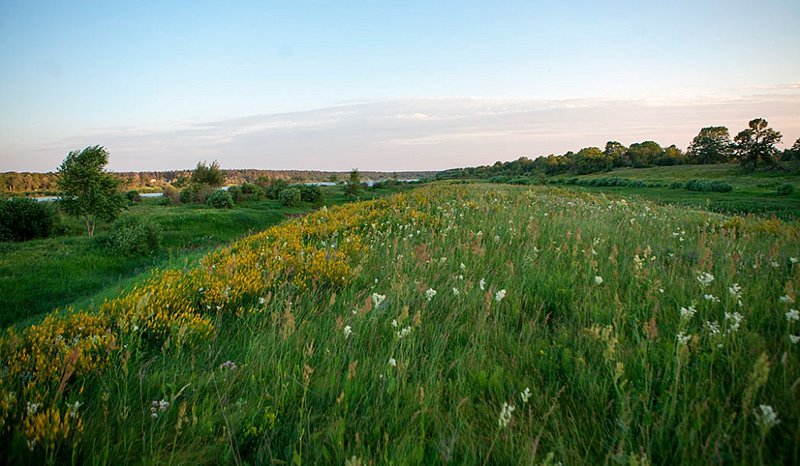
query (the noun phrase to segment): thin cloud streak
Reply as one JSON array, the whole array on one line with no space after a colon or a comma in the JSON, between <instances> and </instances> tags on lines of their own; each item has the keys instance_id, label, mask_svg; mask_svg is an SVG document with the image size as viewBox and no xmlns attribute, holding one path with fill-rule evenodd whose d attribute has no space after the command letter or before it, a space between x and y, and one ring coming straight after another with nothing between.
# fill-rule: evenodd
<instances>
[{"instance_id":1,"label":"thin cloud streak","mask_svg":"<svg viewBox=\"0 0 800 466\"><path fill-rule=\"evenodd\" d=\"M105 145L111 153L110 169L117 171L183 169L192 167L198 160L218 160L223 167L238 168L345 170L355 167L365 170L431 170L490 163L524 156L533 157L604 144L609 139L627 144L652 139L663 145L675 144L684 149L702 126L726 125L733 134L744 128L751 118L764 117L784 135L784 143L790 145L800 134L800 93L791 84L771 89L780 93L732 97L707 96L695 97L669 97L633 100L574 99L566 100L502 99L470 97L401 99L346 103L333 107L307 111L248 116L214 121L190 122L159 128L130 127L101 129L39 146L0 149L3 170L30 171L53 171L68 151L95 144ZM11 153L20 151L35 155L23 158Z\"/></svg>"}]
</instances>

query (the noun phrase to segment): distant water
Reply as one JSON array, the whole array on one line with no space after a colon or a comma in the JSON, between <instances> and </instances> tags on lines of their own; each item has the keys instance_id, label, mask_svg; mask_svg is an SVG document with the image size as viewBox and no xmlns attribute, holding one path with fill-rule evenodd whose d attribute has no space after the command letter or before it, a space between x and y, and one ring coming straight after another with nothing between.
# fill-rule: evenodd
<instances>
[{"instance_id":1,"label":"distant water","mask_svg":"<svg viewBox=\"0 0 800 466\"><path fill-rule=\"evenodd\" d=\"M33 197L30 199L34 199L40 202L50 202L58 200L60 198L57 196L41 196L39 197ZM156 193L141 193L140 196L144 198L151 198L162 197L163 193L158 192Z\"/></svg>"},{"instance_id":2,"label":"distant water","mask_svg":"<svg viewBox=\"0 0 800 466\"><path fill-rule=\"evenodd\" d=\"M310 182L304 183L305 185L316 186L335 186L339 183L336 182L325 181L321 182ZM362 182L371 187L375 184L380 182L389 181L388 179L383 179L379 180L369 180ZM413 182L420 181L417 179L400 179L396 181L403 182Z\"/></svg>"}]
</instances>

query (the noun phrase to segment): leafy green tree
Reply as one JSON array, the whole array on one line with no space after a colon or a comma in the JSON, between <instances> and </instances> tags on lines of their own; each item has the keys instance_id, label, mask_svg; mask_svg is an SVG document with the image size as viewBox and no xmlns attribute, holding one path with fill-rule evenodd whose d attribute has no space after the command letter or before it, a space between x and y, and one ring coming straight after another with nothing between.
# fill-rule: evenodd
<instances>
[{"instance_id":1,"label":"leafy green tree","mask_svg":"<svg viewBox=\"0 0 800 466\"><path fill-rule=\"evenodd\" d=\"M673 144L668 147L664 148L663 155L659 158L655 159L653 163L656 165L663 166L676 165L685 163L686 158L682 150Z\"/></svg>"},{"instance_id":2,"label":"leafy green tree","mask_svg":"<svg viewBox=\"0 0 800 466\"><path fill-rule=\"evenodd\" d=\"M635 168L641 168L651 166L655 160L661 158L664 154L664 150L660 145L653 141L644 141L646 142L632 144L625 153L626 165L629 165Z\"/></svg>"},{"instance_id":3,"label":"leafy green tree","mask_svg":"<svg viewBox=\"0 0 800 466\"><path fill-rule=\"evenodd\" d=\"M628 149L624 145L616 141L608 141L603 152L605 156L611 159L614 166L619 167L624 165L624 155Z\"/></svg>"},{"instance_id":4,"label":"leafy green tree","mask_svg":"<svg viewBox=\"0 0 800 466\"><path fill-rule=\"evenodd\" d=\"M205 162L198 162L197 166L191 176L191 182L195 184L201 184L213 187L219 187L224 183L225 177L217 161L215 161L208 167Z\"/></svg>"},{"instance_id":5,"label":"leafy green tree","mask_svg":"<svg viewBox=\"0 0 800 466\"><path fill-rule=\"evenodd\" d=\"M350 173L348 181L345 187L345 194L351 197L356 197L360 193L362 188L361 183L361 178L358 169L353 169Z\"/></svg>"},{"instance_id":6,"label":"leafy green tree","mask_svg":"<svg viewBox=\"0 0 800 466\"><path fill-rule=\"evenodd\" d=\"M782 137L781 133L773 129L768 127L768 122L762 118L757 118L750 121L747 129L740 131L734 139L735 145L735 154L741 166L746 169L755 169L760 161L768 165L774 164L778 153L775 144L779 143Z\"/></svg>"},{"instance_id":7,"label":"leafy green tree","mask_svg":"<svg viewBox=\"0 0 800 466\"><path fill-rule=\"evenodd\" d=\"M119 180L105 171L109 154L103 146L92 146L79 151L71 151L58 169L58 186L61 192L61 204L66 212L71 215L81 217L86 225L88 236L94 236L96 221L113 221L119 216L120 212L126 208L126 199L118 190Z\"/></svg>"},{"instance_id":8,"label":"leafy green tree","mask_svg":"<svg viewBox=\"0 0 800 466\"><path fill-rule=\"evenodd\" d=\"M733 152L733 144L727 127L720 126L702 128L688 148L686 155L691 163L700 164L711 164L728 162L732 158Z\"/></svg>"},{"instance_id":9,"label":"leafy green tree","mask_svg":"<svg viewBox=\"0 0 800 466\"><path fill-rule=\"evenodd\" d=\"M611 157L606 157L603 151L596 147L588 147L580 150L573 158L573 172L577 174L584 174L595 173L609 170L614 167Z\"/></svg>"},{"instance_id":10,"label":"leafy green tree","mask_svg":"<svg viewBox=\"0 0 800 466\"><path fill-rule=\"evenodd\" d=\"M799 137L791 147L784 150L781 158L785 161L800 160L800 139Z\"/></svg>"}]
</instances>

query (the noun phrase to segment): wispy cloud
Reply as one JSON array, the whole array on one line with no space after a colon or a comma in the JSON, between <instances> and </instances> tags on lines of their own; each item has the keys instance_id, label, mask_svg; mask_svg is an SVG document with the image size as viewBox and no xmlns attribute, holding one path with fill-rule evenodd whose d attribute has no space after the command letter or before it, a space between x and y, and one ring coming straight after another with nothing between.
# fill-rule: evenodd
<instances>
[{"instance_id":1,"label":"wispy cloud","mask_svg":"<svg viewBox=\"0 0 800 466\"><path fill-rule=\"evenodd\" d=\"M702 126L725 125L734 133L745 127L750 118L763 117L784 134L784 140L790 143L800 135L800 86L790 83L779 90L773 85L768 92L737 96L665 96L657 98L622 100L592 99L551 100L482 98L476 97L400 99L344 103L332 107L307 111L248 116L212 121L185 122L161 127L131 127L98 129L57 141L27 148L35 157L36 167L28 160L15 161L7 148L0 149L0 157L6 170L53 170L69 150L93 144L104 144L112 154L110 168L117 170L189 168L199 160L219 160L223 167L344 170L354 167L379 170L439 169L488 163L525 156L533 157L591 146L602 146L607 140L617 140L626 144L646 140L685 147Z\"/></svg>"}]
</instances>

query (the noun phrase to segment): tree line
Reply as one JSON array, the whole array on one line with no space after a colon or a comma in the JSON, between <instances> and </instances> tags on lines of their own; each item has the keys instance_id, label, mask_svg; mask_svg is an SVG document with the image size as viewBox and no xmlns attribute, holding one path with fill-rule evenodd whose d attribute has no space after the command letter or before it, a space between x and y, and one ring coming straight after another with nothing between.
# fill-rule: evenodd
<instances>
[{"instance_id":1,"label":"tree line","mask_svg":"<svg viewBox=\"0 0 800 466\"><path fill-rule=\"evenodd\" d=\"M781 133L769 127L768 122L760 117L750 121L747 127L732 138L728 129L723 126L702 127L685 152L673 144L665 148L653 141L634 143L627 147L616 140L607 142L604 148L592 147L583 148L577 152L570 151L562 155L551 154L533 159L523 157L511 162L497 162L493 165L453 169L440 172L436 177L441 179L456 178L484 178L500 175L520 175L541 174L546 175L571 174L579 175L604 172L625 167L640 168L687 164L713 164L738 162L744 170L753 170L759 167L774 167L779 160L800 160L800 138L790 147L781 152L776 146L782 139Z\"/></svg>"}]
</instances>

